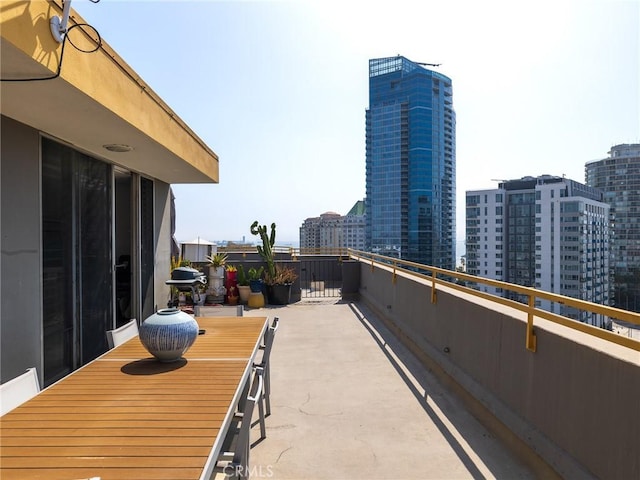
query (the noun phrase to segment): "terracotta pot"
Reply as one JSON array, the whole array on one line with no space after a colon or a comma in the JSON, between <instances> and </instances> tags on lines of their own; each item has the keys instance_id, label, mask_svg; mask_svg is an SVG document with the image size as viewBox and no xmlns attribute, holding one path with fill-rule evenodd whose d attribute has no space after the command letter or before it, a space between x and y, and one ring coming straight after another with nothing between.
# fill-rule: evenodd
<instances>
[{"instance_id":1,"label":"terracotta pot","mask_svg":"<svg viewBox=\"0 0 640 480\"><path fill-rule=\"evenodd\" d=\"M245 304L248 303L249 298L251 291L250 286L246 285L247 286L240 285L239 287L238 285L238 289L240 300L240 302Z\"/></svg>"}]
</instances>

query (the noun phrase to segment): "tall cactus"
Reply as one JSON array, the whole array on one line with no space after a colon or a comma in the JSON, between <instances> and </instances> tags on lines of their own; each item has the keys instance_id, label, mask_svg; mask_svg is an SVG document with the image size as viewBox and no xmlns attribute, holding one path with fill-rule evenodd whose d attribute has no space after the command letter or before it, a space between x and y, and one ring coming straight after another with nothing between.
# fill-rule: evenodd
<instances>
[{"instance_id":1,"label":"tall cactus","mask_svg":"<svg viewBox=\"0 0 640 480\"><path fill-rule=\"evenodd\" d=\"M267 226L265 225L260 226L258 221L254 221L250 228L251 234L259 236L262 241L262 246L258 245L257 248L258 252L267 264L267 271L272 279L275 275L275 267L273 249L272 249L275 243L276 229L276 224L272 223L270 227L271 228L270 235L267 235Z\"/></svg>"}]
</instances>

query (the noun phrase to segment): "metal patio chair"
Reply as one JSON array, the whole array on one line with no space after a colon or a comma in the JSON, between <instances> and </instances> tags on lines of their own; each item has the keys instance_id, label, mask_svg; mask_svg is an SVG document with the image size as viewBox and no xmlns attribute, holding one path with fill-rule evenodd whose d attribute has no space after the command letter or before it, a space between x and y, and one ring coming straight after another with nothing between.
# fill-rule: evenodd
<instances>
[{"instance_id":1,"label":"metal patio chair","mask_svg":"<svg viewBox=\"0 0 640 480\"><path fill-rule=\"evenodd\" d=\"M110 349L114 348L120 345L130 339L138 335L139 333L137 321L136 319L133 319L124 325L115 329L107 331L106 333L108 345Z\"/></svg>"},{"instance_id":2,"label":"metal patio chair","mask_svg":"<svg viewBox=\"0 0 640 480\"><path fill-rule=\"evenodd\" d=\"M249 457L251 445L250 438L251 420L256 403L260 404L263 393L264 383L263 375L265 371L260 367L253 367L253 375L250 379L250 389L246 392L241 399L241 404L240 411L235 414L231 424L223 442L221 452L218 457L217 462L217 468L222 470L227 477L231 471L236 478L240 478L244 479L249 477Z\"/></svg>"},{"instance_id":3,"label":"metal patio chair","mask_svg":"<svg viewBox=\"0 0 640 480\"><path fill-rule=\"evenodd\" d=\"M263 394L264 407L260 407L261 413L263 409L267 411L261 415L262 419L271 414L270 399L270 357L275 337L279 324L279 318L275 316L272 323L266 330L264 338L264 343L260 348L263 352L259 363L254 363L254 366L264 368L265 386Z\"/></svg>"},{"instance_id":4,"label":"metal patio chair","mask_svg":"<svg viewBox=\"0 0 640 480\"><path fill-rule=\"evenodd\" d=\"M225 306L199 306L195 311L195 317L227 316L236 316L240 317L244 316L244 306L242 305L232 306L229 305Z\"/></svg>"},{"instance_id":5,"label":"metal patio chair","mask_svg":"<svg viewBox=\"0 0 640 480\"><path fill-rule=\"evenodd\" d=\"M36 395L40 392L40 387L36 368L29 368L26 372L0 385L0 416L2 416Z\"/></svg>"}]
</instances>

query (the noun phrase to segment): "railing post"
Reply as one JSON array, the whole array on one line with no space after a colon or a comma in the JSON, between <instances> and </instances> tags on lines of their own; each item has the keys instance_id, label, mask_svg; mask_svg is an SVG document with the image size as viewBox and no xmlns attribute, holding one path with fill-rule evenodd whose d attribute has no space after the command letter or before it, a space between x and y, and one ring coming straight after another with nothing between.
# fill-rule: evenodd
<instances>
[{"instance_id":1,"label":"railing post","mask_svg":"<svg viewBox=\"0 0 640 480\"><path fill-rule=\"evenodd\" d=\"M537 340L534 329L533 324L533 320L535 304L535 297L533 294L529 294L528 301L527 322L526 343L526 347L529 351L536 352L537 344Z\"/></svg>"},{"instance_id":2,"label":"railing post","mask_svg":"<svg viewBox=\"0 0 640 480\"><path fill-rule=\"evenodd\" d=\"M392 279L392 284L396 285L396 272L397 264L394 260L393 264Z\"/></svg>"},{"instance_id":3,"label":"railing post","mask_svg":"<svg viewBox=\"0 0 640 480\"><path fill-rule=\"evenodd\" d=\"M431 303L435 304L437 303L436 286L436 272L434 269L432 272L432 282L431 299Z\"/></svg>"}]
</instances>

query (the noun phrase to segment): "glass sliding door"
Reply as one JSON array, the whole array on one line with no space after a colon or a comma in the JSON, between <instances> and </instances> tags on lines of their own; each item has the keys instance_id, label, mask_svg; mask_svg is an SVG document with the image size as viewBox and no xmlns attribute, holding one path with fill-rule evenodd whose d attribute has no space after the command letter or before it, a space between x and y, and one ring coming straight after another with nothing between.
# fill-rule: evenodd
<instances>
[{"instance_id":1,"label":"glass sliding door","mask_svg":"<svg viewBox=\"0 0 640 480\"><path fill-rule=\"evenodd\" d=\"M71 180L71 161L64 161L63 149L58 145L43 138L42 149L42 183L43 285L43 334L44 380L47 385L71 372L77 364L75 317L75 296L70 294L74 288L74 259L70 247L74 234L73 229L72 214L74 199L73 193L69 187Z\"/></svg>"},{"instance_id":2,"label":"glass sliding door","mask_svg":"<svg viewBox=\"0 0 640 480\"><path fill-rule=\"evenodd\" d=\"M115 278L115 296L114 301L115 327L119 327L133 318L137 318L135 296L133 291L134 285L133 279L134 265L137 257L132 255L133 233L133 214L135 210L133 200L133 173L114 167L115 214L114 223L114 257L116 261L114 266Z\"/></svg>"},{"instance_id":3,"label":"glass sliding door","mask_svg":"<svg viewBox=\"0 0 640 480\"><path fill-rule=\"evenodd\" d=\"M42 138L42 186L43 298L43 322L44 378L47 385L62 377L106 351L105 331L111 328L113 323L112 284L112 215L111 166L49 139Z\"/></svg>"},{"instance_id":4,"label":"glass sliding door","mask_svg":"<svg viewBox=\"0 0 640 480\"><path fill-rule=\"evenodd\" d=\"M106 351L106 330L111 328L113 315L111 307L112 303L111 216L111 166L84 155L79 154L77 184L79 204L77 211L77 234L76 239L78 264L79 315L81 338L81 364L87 363Z\"/></svg>"}]
</instances>

